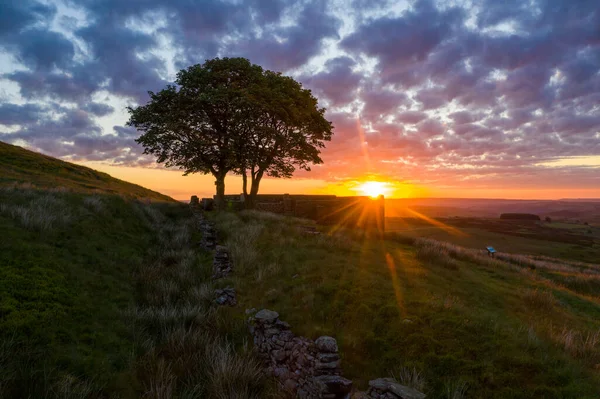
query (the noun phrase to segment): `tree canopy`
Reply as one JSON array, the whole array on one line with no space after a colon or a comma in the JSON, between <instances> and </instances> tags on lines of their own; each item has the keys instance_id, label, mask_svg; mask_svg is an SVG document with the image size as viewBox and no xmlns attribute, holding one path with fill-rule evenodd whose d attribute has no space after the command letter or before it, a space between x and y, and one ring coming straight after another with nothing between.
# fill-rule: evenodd
<instances>
[{"instance_id":1,"label":"tree canopy","mask_svg":"<svg viewBox=\"0 0 600 399\"><path fill-rule=\"evenodd\" d=\"M215 177L218 203L222 204L225 187L224 180L227 173L233 172L243 176L243 189L249 204L253 204L262 178L265 174L272 177L291 177L297 168L310 170L310 165L321 163L320 151L332 135L332 124L324 118L325 109L318 107L317 99L292 78L275 72L265 70L243 58L216 58L180 71L174 85L169 85L158 93L149 92L150 100L146 105L128 109L130 116L128 124L143 132L136 141L144 146L144 153L155 155L159 163L183 170L184 174L194 173L211 174ZM247 189L247 177L249 173L251 184L250 193Z\"/></svg>"}]
</instances>

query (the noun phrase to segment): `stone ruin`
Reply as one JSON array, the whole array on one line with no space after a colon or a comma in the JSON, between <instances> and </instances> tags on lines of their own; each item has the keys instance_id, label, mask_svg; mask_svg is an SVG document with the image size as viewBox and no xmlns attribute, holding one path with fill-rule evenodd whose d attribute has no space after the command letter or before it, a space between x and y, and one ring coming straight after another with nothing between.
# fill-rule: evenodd
<instances>
[{"instance_id":1,"label":"stone ruin","mask_svg":"<svg viewBox=\"0 0 600 399\"><path fill-rule=\"evenodd\" d=\"M369 381L369 389L363 398L384 399L424 399L426 395L409 387L404 386L400 384L392 378L381 378Z\"/></svg>"},{"instance_id":2,"label":"stone ruin","mask_svg":"<svg viewBox=\"0 0 600 399\"><path fill-rule=\"evenodd\" d=\"M200 230L202 234L201 242L201 246L207 250L211 250L215 249L216 245L216 232L212 223L209 221L200 213L202 216L198 220L198 225Z\"/></svg>"},{"instance_id":3,"label":"stone ruin","mask_svg":"<svg viewBox=\"0 0 600 399\"><path fill-rule=\"evenodd\" d=\"M230 262L229 253L227 247L219 245L217 245L215 249L215 253L213 261L213 279L217 279L226 277L232 273L232 263Z\"/></svg>"},{"instance_id":4,"label":"stone ruin","mask_svg":"<svg viewBox=\"0 0 600 399\"><path fill-rule=\"evenodd\" d=\"M402 385L390 378L381 378L369 381L369 391L363 392L353 390L352 381L343 377L337 343L333 337L321 336L314 341L293 334L288 323L280 320L277 312L265 309L257 312L253 309L245 312L250 315L249 320L250 331L253 336L255 348L267 372L278 380L282 389L292 396L303 399L424 399L426 395L411 388ZM216 245L216 233L213 225L204 215L197 196L192 196L190 206L202 235L201 246L207 250L214 250L213 269L213 280L228 276L234 270L226 246ZM233 306L237 305L235 288L231 287L215 290L215 301L218 305ZM317 234L316 229L307 229L308 234Z\"/></svg>"},{"instance_id":5,"label":"stone ruin","mask_svg":"<svg viewBox=\"0 0 600 399\"><path fill-rule=\"evenodd\" d=\"M232 273L233 268L229 256L228 248L217 244L217 238L216 231L213 224L206 217L201 207L197 196L192 196L190 202L190 208L195 219L197 227L200 231L202 235L200 244L203 249L210 251L214 250L213 265L213 279L217 279L225 277ZM215 302L220 305L234 306L237 304L235 290L231 287L215 290Z\"/></svg>"},{"instance_id":6,"label":"stone ruin","mask_svg":"<svg viewBox=\"0 0 600 399\"><path fill-rule=\"evenodd\" d=\"M229 306L234 306L237 304L236 297L236 293L234 288L230 287L227 287L223 289L216 289L215 294L216 298L215 301L218 305Z\"/></svg>"},{"instance_id":7,"label":"stone ruin","mask_svg":"<svg viewBox=\"0 0 600 399\"><path fill-rule=\"evenodd\" d=\"M296 336L291 332L289 324L280 320L277 312L263 309L249 318L250 330L254 338L255 347L268 373L277 379L285 391L299 398L325 398L330 399L347 398L352 388L352 381L342 378L337 344L334 338L324 336L319 338L314 342L306 338Z\"/></svg>"},{"instance_id":8,"label":"stone ruin","mask_svg":"<svg viewBox=\"0 0 600 399\"><path fill-rule=\"evenodd\" d=\"M200 243L203 248L207 250L215 250L217 238L216 233L214 226L205 216L202 210L199 205L199 200L197 196L192 196L190 202L190 209L191 209L196 222L197 227L202 234L201 243Z\"/></svg>"},{"instance_id":9,"label":"stone ruin","mask_svg":"<svg viewBox=\"0 0 600 399\"><path fill-rule=\"evenodd\" d=\"M340 362L337 343L334 338L326 336L319 337L314 341L293 334L288 323L280 320L277 312L266 309L257 312L253 309L245 311L250 315L248 320L250 331L253 336L255 348L268 374L274 377L279 381L281 388L291 396L303 399L419 399L424 399L426 395L411 388L402 385L390 378L380 378L369 382L369 388L367 392L361 392L353 390L352 381L343 377Z\"/></svg>"}]
</instances>

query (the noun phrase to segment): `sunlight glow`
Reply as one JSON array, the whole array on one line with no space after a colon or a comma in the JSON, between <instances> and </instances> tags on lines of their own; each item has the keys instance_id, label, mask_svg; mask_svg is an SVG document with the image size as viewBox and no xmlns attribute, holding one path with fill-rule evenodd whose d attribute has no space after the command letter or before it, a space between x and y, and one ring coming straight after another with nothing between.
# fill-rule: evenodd
<instances>
[{"instance_id":1,"label":"sunlight glow","mask_svg":"<svg viewBox=\"0 0 600 399\"><path fill-rule=\"evenodd\" d=\"M383 182L372 181L368 181L363 183L357 187L357 191L376 199L379 195L387 195L390 191L390 187L389 183Z\"/></svg>"}]
</instances>

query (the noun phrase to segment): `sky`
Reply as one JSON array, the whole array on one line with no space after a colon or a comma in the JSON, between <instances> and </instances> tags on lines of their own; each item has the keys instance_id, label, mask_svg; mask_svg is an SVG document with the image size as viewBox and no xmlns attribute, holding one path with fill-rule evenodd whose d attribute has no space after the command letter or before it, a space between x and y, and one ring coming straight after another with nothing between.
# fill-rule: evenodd
<instances>
[{"instance_id":1,"label":"sky","mask_svg":"<svg viewBox=\"0 0 600 399\"><path fill-rule=\"evenodd\" d=\"M261 186L261 192L356 194L365 181L381 181L387 197L580 198L600 196L600 5L597 0L521 0L435 1L333 0L329 1L255 0L44 0L3 0L0 4L0 140L98 169L184 200L194 193L206 197L215 191L212 176L181 176L181 172L164 170L133 141L139 134L127 125L127 107L148 102L147 90L157 91L174 81L177 71L215 57L246 57L253 63L294 77L315 94L335 128L333 138L321 155L324 161L309 172L298 171L292 180L266 179ZM231 175L226 181L229 194L241 192L241 179Z\"/></svg>"}]
</instances>

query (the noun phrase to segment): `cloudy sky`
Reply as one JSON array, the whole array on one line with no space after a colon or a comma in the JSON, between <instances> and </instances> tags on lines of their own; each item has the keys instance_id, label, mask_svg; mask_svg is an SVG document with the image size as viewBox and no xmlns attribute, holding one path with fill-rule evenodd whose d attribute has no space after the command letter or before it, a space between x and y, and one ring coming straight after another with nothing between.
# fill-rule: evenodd
<instances>
[{"instance_id":1,"label":"cloudy sky","mask_svg":"<svg viewBox=\"0 0 600 399\"><path fill-rule=\"evenodd\" d=\"M551 198L600 196L600 6L597 0L558 0L388 1L366 0L297 1L287 0L83 0L71 1L3 0L0 4L0 139L64 159L90 165L184 199L191 193L210 194L213 189L211 177L179 178L179 173L157 170L133 140L138 133L124 125L128 118L124 107L147 102L147 90L157 91L172 81L178 70L216 56L243 56L266 68L292 75L315 93L335 127L334 138L322 155L325 163L291 181L266 181L265 191L332 191L343 193L365 179L389 181L396 195L413 195ZM238 182L231 177L227 191L239 192Z\"/></svg>"}]
</instances>

